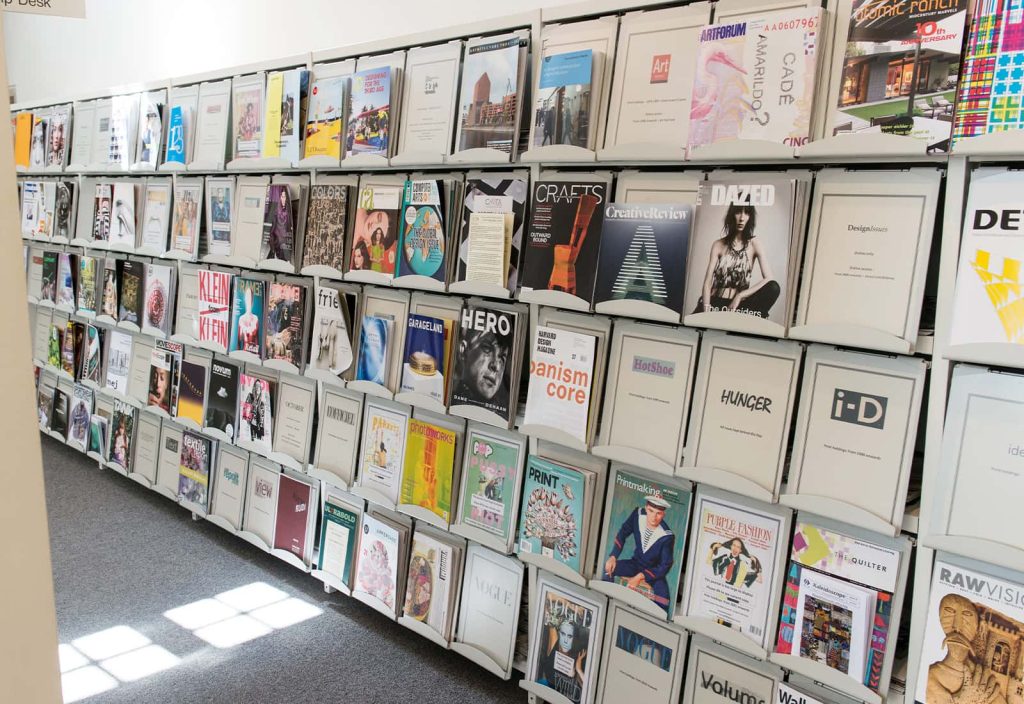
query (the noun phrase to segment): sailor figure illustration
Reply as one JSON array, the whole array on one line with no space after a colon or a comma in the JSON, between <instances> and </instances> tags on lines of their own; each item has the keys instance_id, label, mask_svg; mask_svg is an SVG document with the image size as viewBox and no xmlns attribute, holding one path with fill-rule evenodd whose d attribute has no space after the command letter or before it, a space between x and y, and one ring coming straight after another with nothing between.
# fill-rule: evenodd
<instances>
[{"instance_id":1,"label":"sailor figure illustration","mask_svg":"<svg viewBox=\"0 0 1024 704\"><path fill-rule=\"evenodd\" d=\"M634 509L624 521L616 534L613 547L604 565L603 580L618 582L617 578L625 578L625 585L644 594L668 612L671 598L666 576L673 566L675 536L670 527L663 522L669 503L659 496L647 496L643 507ZM620 555L630 540L633 545L632 556L626 559L620 559Z\"/></svg>"}]
</instances>

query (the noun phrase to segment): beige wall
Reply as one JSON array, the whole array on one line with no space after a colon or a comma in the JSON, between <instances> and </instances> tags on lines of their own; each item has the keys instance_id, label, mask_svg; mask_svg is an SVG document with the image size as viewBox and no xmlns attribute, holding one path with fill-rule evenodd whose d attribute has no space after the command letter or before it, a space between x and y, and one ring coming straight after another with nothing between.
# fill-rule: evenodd
<instances>
[{"instance_id":1,"label":"beige wall","mask_svg":"<svg viewBox=\"0 0 1024 704\"><path fill-rule=\"evenodd\" d=\"M51 562L38 427L36 418L23 252L19 236L18 206L7 91L0 91L0 268L0 392L0 572L0 701L22 704L61 702ZM5 85L6 65L0 52L0 85Z\"/></svg>"}]
</instances>

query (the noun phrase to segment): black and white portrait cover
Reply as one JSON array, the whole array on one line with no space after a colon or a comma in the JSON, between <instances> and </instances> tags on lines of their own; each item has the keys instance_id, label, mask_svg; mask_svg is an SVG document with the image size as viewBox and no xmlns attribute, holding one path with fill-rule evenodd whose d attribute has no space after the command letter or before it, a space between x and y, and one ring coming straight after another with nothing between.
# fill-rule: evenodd
<instances>
[{"instance_id":1,"label":"black and white portrait cover","mask_svg":"<svg viewBox=\"0 0 1024 704\"><path fill-rule=\"evenodd\" d=\"M748 183L735 180L710 180L700 182L690 259L686 271L686 295L684 310L686 315L709 312L733 312L753 316L785 326L787 322L789 269L794 200L792 181L780 178L761 177Z\"/></svg>"},{"instance_id":2,"label":"black and white portrait cover","mask_svg":"<svg viewBox=\"0 0 1024 704\"><path fill-rule=\"evenodd\" d=\"M492 412L508 420L512 412L510 398L515 392L513 368L517 357L515 353L517 314L468 304L461 311L459 334L456 345L450 404L477 406Z\"/></svg>"},{"instance_id":3,"label":"black and white portrait cover","mask_svg":"<svg viewBox=\"0 0 1024 704\"><path fill-rule=\"evenodd\" d=\"M639 300L665 307L678 314L682 314L687 258L692 220L692 209L687 205L672 205L609 203L604 208L604 222L601 229L599 262L594 302L625 300Z\"/></svg>"}]
</instances>

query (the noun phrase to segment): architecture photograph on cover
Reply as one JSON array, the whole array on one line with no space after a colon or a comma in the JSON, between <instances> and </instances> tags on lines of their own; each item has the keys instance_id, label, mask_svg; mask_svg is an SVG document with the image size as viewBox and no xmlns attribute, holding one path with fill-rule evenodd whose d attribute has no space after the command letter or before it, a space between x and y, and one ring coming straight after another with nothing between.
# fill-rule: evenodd
<instances>
[{"instance_id":1,"label":"architecture photograph on cover","mask_svg":"<svg viewBox=\"0 0 1024 704\"><path fill-rule=\"evenodd\" d=\"M512 154L520 126L517 117L520 47L523 40L517 35L496 41L468 46L462 70L462 87L460 93L458 137L456 151L478 148L489 148Z\"/></svg>"},{"instance_id":2,"label":"architecture photograph on cover","mask_svg":"<svg viewBox=\"0 0 1024 704\"><path fill-rule=\"evenodd\" d=\"M1024 676L1020 655L1024 640L1024 609L1020 605L1020 586L998 576L984 574L938 558L934 563L915 699L921 702L988 702L995 704L1019 702Z\"/></svg>"},{"instance_id":3,"label":"architecture photograph on cover","mask_svg":"<svg viewBox=\"0 0 1024 704\"><path fill-rule=\"evenodd\" d=\"M545 56L541 60L538 93L535 98L533 147L552 145L570 145L590 149L589 138L590 125L591 81L595 57L591 49Z\"/></svg>"},{"instance_id":4,"label":"architecture photograph on cover","mask_svg":"<svg viewBox=\"0 0 1024 704\"><path fill-rule=\"evenodd\" d=\"M524 273L521 286L536 290L562 291L591 303L593 297L607 188L605 183L592 181L539 181L534 184L530 221L525 248Z\"/></svg>"},{"instance_id":5,"label":"architecture photograph on cover","mask_svg":"<svg viewBox=\"0 0 1024 704\"><path fill-rule=\"evenodd\" d=\"M390 134L390 111L392 79L390 68L385 66L358 72L351 78L351 93L345 140L345 158L357 154L367 154L385 156L389 156Z\"/></svg>"},{"instance_id":6,"label":"architecture photograph on cover","mask_svg":"<svg viewBox=\"0 0 1024 704\"><path fill-rule=\"evenodd\" d=\"M710 180L699 183L696 218L687 270L684 315L711 312L734 312L770 321L783 327L787 324L790 247L793 217L793 189L789 182L777 178L773 181L751 184Z\"/></svg>"},{"instance_id":7,"label":"architecture photograph on cover","mask_svg":"<svg viewBox=\"0 0 1024 704\"><path fill-rule=\"evenodd\" d=\"M948 148L953 122L953 111L959 76L969 0L951 0L922 7L902 0L854 0L841 72L832 124L834 134L855 133L884 133L926 140L929 149L944 150Z\"/></svg>"},{"instance_id":8,"label":"architecture photograph on cover","mask_svg":"<svg viewBox=\"0 0 1024 704\"><path fill-rule=\"evenodd\" d=\"M364 186L359 192L359 200L352 237L349 260L349 269L355 271L372 271L394 276L396 270L397 241L399 226L398 221L402 191L399 187Z\"/></svg>"},{"instance_id":9,"label":"architecture photograph on cover","mask_svg":"<svg viewBox=\"0 0 1024 704\"><path fill-rule=\"evenodd\" d=\"M693 211L690 205L669 205L610 203L605 208L605 217L602 226L598 272L594 303L621 300L635 300L649 302L669 309L678 315L683 312L684 283L687 279L687 259L693 222Z\"/></svg>"},{"instance_id":10,"label":"architecture photograph on cover","mask_svg":"<svg viewBox=\"0 0 1024 704\"><path fill-rule=\"evenodd\" d=\"M821 28L821 8L800 8L769 13L740 21L706 26L701 30L690 112L689 148L738 140L758 140L795 147L805 144L811 138L814 89L816 81Z\"/></svg>"},{"instance_id":11,"label":"architecture photograph on cover","mask_svg":"<svg viewBox=\"0 0 1024 704\"><path fill-rule=\"evenodd\" d=\"M515 350L517 316L513 313L487 309L468 304L462 311L452 376L450 405L465 405L476 406L490 411L507 420L510 414L513 370Z\"/></svg>"},{"instance_id":12,"label":"architecture photograph on cover","mask_svg":"<svg viewBox=\"0 0 1024 704\"><path fill-rule=\"evenodd\" d=\"M684 546L690 507L690 494L670 485L619 469L614 474L611 501L607 508L605 541L598 559L601 580L615 583L637 592L663 609L669 619L674 613L682 568Z\"/></svg>"}]
</instances>

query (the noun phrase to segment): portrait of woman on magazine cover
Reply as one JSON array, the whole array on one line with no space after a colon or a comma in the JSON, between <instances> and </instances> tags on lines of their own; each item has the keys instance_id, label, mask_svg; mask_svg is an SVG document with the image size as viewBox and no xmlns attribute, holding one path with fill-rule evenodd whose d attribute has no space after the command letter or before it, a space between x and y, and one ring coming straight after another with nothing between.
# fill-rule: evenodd
<instances>
[{"instance_id":1,"label":"portrait of woman on magazine cover","mask_svg":"<svg viewBox=\"0 0 1024 704\"><path fill-rule=\"evenodd\" d=\"M722 227L723 235L712 242L701 292L701 297L693 313L720 311L739 312L768 320L772 307L780 296L781 288L774 279L764 243L755 234L757 223L757 209L750 205L732 203L727 208ZM761 275L760 281L753 283L755 263Z\"/></svg>"}]
</instances>

